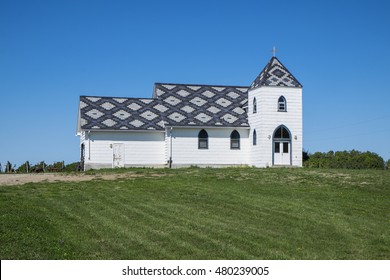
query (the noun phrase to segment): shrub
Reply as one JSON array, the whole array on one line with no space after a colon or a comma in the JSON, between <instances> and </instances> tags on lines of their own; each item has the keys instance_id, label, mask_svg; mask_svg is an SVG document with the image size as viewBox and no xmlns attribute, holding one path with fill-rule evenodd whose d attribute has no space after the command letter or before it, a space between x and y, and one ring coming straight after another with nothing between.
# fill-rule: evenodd
<instances>
[{"instance_id":1,"label":"shrub","mask_svg":"<svg viewBox=\"0 0 390 280\"><path fill-rule=\"evenodd\" d=\"M68 172L80 171L79 168L79 162L74 162L72 163L71 163L65 166L63 170L63 171Z\"/></svg>"},{"instance_id":2,"label":"shrub","mask_svg":"<svg viewBox=\"0 0 390 280\"><path fill-rule=\"evenodd\" d=\"M42 161L38 163L32 166L31 167L31 171L29 172L36 173L45 172L45 169L47 165L46 165L44 161Z\"/></svg>"},{"instance_id":3,"label":"shrub","mask_svg":"<svg viewBox=\"0 0 390 280\"><path fill-rule=\"evenodd\" d=\"M31 168L29 161L26 161L26 162L20 165L16 170L18 173L26 173L30 172Z\"/></svg>"},{"instance_id":4,"label":"shrub","mask_svg":"<svg viewBox=\"0 0 390 280\"><path fill-rule=\"evenodd\" d=\"M47 166L45 169L46 171L53 172L59 172L63 170L64 168L64 162L62 161L60 162L56 162Z\"/></svg>"},{"instance_id":5,"label":"shrub","mask_svg":"<svg viewBox=\"0 0 390 280\"><path fill-rule=\"evenodd\" d=\"M382 169L385 167L385 163L382 157L375 153L367 151L368 152L362 152L354 150L349 151L338 151L336 152L330 151L326 153L317 152L309 156L309 159L305 162L304 166L312 168L333 168L356 169Z\"/></svg>"},{"instance_id":6,"label":"shrub","mask_svg":"<svg viewBox=\"0 0 390 280\"><path fill-rule=\"evenodd\" d=\"M302 155L302 159L304 164L309 160L310 156L308 151L303 150Z\"/></svg>"}]
</instances>

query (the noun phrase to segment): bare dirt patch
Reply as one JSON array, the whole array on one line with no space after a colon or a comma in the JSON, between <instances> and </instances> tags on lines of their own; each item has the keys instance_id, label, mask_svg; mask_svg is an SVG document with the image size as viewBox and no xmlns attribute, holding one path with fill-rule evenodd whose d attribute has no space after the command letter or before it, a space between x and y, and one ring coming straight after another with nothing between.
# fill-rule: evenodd
<instances>
[{"instance_id":1,"label":"bare dirt patch","mask_svg":"<svg viewBox=\"0 0 390 280\"><path fill-rule=\"evenodd\" d=\"M140 175L132 173L116 174L99 174L95 175L77 174L68 174L46 173L41 174L0 174L0 186L13 185L22 185L27 183L50 182L77 182L88 181L96 179L111 180L126 178L138 177Z\"/></svg>"}]
</instances>

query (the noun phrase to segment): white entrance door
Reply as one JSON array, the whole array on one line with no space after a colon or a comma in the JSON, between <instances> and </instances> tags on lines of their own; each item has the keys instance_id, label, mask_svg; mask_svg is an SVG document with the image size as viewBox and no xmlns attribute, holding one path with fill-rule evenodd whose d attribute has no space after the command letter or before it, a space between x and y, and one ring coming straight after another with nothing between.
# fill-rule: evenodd
<instances>
[{"instance_id":1,"label":"white entrance door","mask_svg":"<svg viewBox=\"0 0 390 280\"><path fill-rule=\"evenodd\" d=\"M122 143L114 143L113 146L113 168L117 168L124 167L124 144Z\"/></svg>"},{"instance_id":2,"label":"white entrance door","mask_svg":"<svg viewBox=\"0 0 390 280\"><path fill-rule=\"evenodd\" d=\"M290 142L282 141L275 141L274 144L274 165L289 165L291 164L290 147Z\"/></svg>"}]
</instances>

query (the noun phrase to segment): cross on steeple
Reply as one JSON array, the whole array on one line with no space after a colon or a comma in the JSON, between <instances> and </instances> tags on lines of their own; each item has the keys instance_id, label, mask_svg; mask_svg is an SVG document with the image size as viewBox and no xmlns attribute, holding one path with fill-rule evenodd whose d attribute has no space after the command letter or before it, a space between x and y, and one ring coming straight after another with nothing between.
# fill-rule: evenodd
<instances>
[{"instance_id":1,"label":"cross on steeple","mask_svg":"<svg viewBox=\"0 0 390 280\"><path fill-rule=\"evenodd\" d=\"M274 45L272 50L273 54L273 57L277 56L276 55L277 50L275 46Z\"/></svg>"}]
</instances>

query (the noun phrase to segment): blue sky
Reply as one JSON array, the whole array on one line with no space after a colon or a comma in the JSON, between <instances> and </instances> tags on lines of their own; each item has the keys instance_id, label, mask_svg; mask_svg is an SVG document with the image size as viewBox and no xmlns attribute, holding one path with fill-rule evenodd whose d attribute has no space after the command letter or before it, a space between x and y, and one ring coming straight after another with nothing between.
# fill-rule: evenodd
<instances>
[{"instance_id":1,"label":"blue sky","mask_svg":"<svg viewBox=\"0 0 390 280\"><path fill-rule=\"evenodd\" d=\"M385 160L390 159L390 90L388 86L390 78L390 1L355 1L249 1L245 0L235 1L148 1L100 1L0 0L0 161L3 165L8 160L18 165L27 160L33 163L44 160L48 163L65 160L67 164L79 160L79 139L75 135L79 95L125 96L130 97L151 97L154 82L230 85L250 85L272 56L271 50L274 45L279 50L277 56L303 85L304 148L310 152L334 150L368 150L380 154Z\"/></svg>"}]
</instances>

